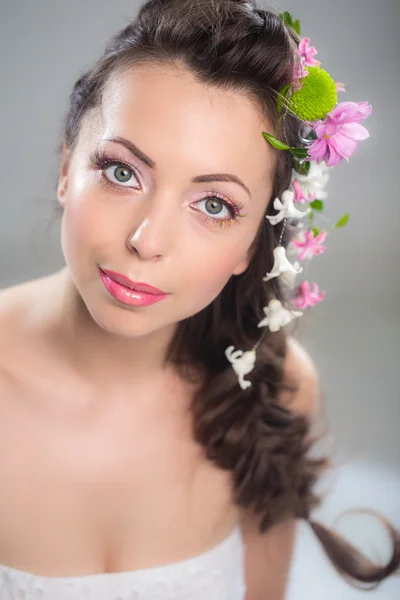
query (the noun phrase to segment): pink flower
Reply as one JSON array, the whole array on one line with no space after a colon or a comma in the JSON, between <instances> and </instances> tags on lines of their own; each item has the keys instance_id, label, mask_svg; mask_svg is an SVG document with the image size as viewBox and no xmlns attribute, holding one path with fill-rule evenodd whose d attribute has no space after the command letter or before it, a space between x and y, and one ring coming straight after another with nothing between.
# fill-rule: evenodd
<instances>
[{"instance_id":1,"label":"pink flower","mask_svg":"<svg viewBox=\"0 0 400 600\"><path fill-rule=\"evenodd\" d=\"M302 38L299 44L298 50L296 51L299 56L304 60L304 65L309 66L319 66L321 63L313 58L317 53L315 46L310 46L310 38Z\"/></svg>"},{"instance_id":2,"label":"pink flower","mask_svg":"<svg viewBox=\"0 0 400 600\"><path fill-rule=\"evenodd\" d=\"M313 288L314 289L310 290L310 285L308 281L304 281L298 286L297 290L297 294L294 300L295 305L299 308L304 309L308 307L308 306L312 307L319 303L324 299L326 292L324 291L319 292L319 286L315 283L313 283Z\"/></svg>"},{"instance_id":3,"label":"pink flower","mask_svg":"<svg viewBox=\"0 0 400 600\"><path fill-rule=\"evenodd\" d=\"M308 71L304 65L304 59L298 58L296 61L294 69L292 87L291 85L293 91L301 89L303 82L299 81L308 75Z\"/></svg>"},{"instance_id":4,"label":"pink flower","mask_svg":"<svg viewBox=\"0 0 400 600\"><path fill-rule=\"evenodd\" d=\"M311 229L310 231L305 231L303 235L303 241L295 239L292 240L292 244L296 247L302 249L298 256L298 260L302 260L306 258L312 258L312 256L316 256L322 253L326 250L326 247L321 245L326 240L327 231L321 231L314 239L314 233Z\"/></svg>"},{"instance_id":5,"label":"pink flower","mask_svg":"<svg viewBox=\"0 0 400 600\"><path fill-rule=\"evenodd\" d=\"M336 82L336 91L339 92L345 92L345 84L341 82Z\"/></svg>"},{"instance_id":6,"label":"pink flower","mask_svg":"<svg viewBox=\"0 0 400 600\"><path fill-rule=\"evenodd\" d=\"M369 134L366 128L358 123L371 115L372 107L367 101L359 103L349 102L344 102L339 104L326 116L325 120L319 120L313 126L317 139L308 147L308 156L312 159L319 161L325 160L327 166L336 166L343 158L347 161L357 148L359 141L369 138Z\"/></svg>"},{"instance_id":7,"label":"pink flower","mask_svg":"<svg viewBox=\"0 0 400 600\"><path fill-rule=\"evenodd\" d=\"M300 203L311 202L316 199L316 194L314 191L313 193L309 192L306 194L299 180L295 179L294 179L292 183L293 190L295 195L294 198L294 202L296 203Z\"/></svg>"}]
</instances>

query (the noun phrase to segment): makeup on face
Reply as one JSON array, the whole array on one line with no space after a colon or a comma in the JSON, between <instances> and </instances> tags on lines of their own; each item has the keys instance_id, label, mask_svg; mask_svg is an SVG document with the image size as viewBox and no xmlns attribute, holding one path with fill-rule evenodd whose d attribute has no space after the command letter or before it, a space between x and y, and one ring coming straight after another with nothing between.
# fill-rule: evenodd
<instances>
[{"instance_id":1,"label":"makeup on face","mask_svg":"<svg viewBox=\"0 0 400 600\"><path fill-rule=\"evenodd\" d=\"M120 302L132 306L147 306L165 299L169 294L159 289L147 284L132 281L123 275L112 271L102 270L99 266L100 276L106 288L110 295Z\"/></svg>"},{"instance_id":2,"label":"makeup on face","mask_svg":"<svg viewBox=\"0 0 400 600\"><path fill-rule=\"evenodd\" d=\"M98 147L90 156L91 163L98 168L100 175L100 184L113 191L122 194L134 191L139 192L141 188L140 168L127 161L115 148ZM202 199L194 203L196 207L192 206L193 210L208 224L225 228L230 226L247 216L244 203L232 197L228 197L213 187L205 192ZM148 168L155 169L155 163L149 158L130 141L125 138L117 137L104 139L103 142L112 142L117 145L123 145L136 160L143 162ZM233 182L244 188L250 197L250 192L246 185L235 175L223 173L214 173L214 174L198 176L192 179L192 183L204 183Z\"/></svg>"}]
</instances>

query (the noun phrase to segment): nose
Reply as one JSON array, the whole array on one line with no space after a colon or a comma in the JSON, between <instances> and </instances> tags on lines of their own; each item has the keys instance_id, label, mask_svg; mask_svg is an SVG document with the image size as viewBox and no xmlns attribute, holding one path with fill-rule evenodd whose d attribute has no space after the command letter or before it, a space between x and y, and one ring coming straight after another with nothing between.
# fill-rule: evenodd
<instances>
[{"instance_id":1,"label":"nose","mask_svg":"<svg viewBox=\"0 0 400 600\"><path fill-rule=\"evenodd\" d=\"M164 198L160 198L148 202L134 215L134 225L130 229L127 241L128 248L130 252L135 251L144 260L159 260L170 252L173 244L177 238L176 233L179 216L176 204Z\"/></svg>"}]
</instances>

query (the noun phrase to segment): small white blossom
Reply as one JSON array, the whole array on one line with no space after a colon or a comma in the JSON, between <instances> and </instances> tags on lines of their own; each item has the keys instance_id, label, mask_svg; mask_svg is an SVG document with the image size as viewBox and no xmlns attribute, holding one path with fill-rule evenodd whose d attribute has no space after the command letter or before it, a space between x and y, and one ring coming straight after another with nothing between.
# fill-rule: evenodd
<instances>
[{"instance_id":1,"label":"small white blossom","mask_svg":"<svg viewBox=\"0 0 400 600\"><path fill-rule=\"evenodd\" d=\"M303 313L300 311L291 311L282 306L282 303L277 299L273 299L269 301L268 307L263 308L266 316L258 325L258 327L268 326L271 331L274 332L278 331L280 328L286 325L296 318L302 316Z\"/></svg>"},{"instance_id":2,"label":"small white blossom","mask_svg":"<svg viewBox=\"0 0 400 600\"><path fill-rule=\"evenodd\" d=\"M310 207L304 212L297 210L294 206L294 199L295 195L292 190L285 190L282 194L282 200L275 198L273 206L276 210L280 211L277 215L271 216L265 215L272 225L275 225L281 221L286 218L291 218L298 219L303 217L310 212Z\"/></svg>"},{"instance_id":3,"label":"small white blossom","mask_svg":"<svg viewBox=\"0 0 400 600\"><path fill-rule=\"evenodd\" d=\"M255 350L248 351L243 353L242 349L234 351L234 346L230 346L225 350L225 354L228 360L230 361L235 372L237 374L239 383L242 389L245 389L251 386L251 382L244 380L244 375L248 374L253 370L256 358L256 354Z\"/></svg>"},{"instance_id":4,"label":"small white blossom","mask_svg":"<svg viewBox=\"0 0 400 600\"><path fill-rule=\"evenodd\" d=\"M301 273L303 269L297 261L292 265L287 258L285 248L282 246L278 246L273 250L274 259L274 263L273 268L271 272L266 274L266 277L262 278L265 282L272 278L277 277L282 273L288 271L296 274Z\"/></svg>"}]
</instances>

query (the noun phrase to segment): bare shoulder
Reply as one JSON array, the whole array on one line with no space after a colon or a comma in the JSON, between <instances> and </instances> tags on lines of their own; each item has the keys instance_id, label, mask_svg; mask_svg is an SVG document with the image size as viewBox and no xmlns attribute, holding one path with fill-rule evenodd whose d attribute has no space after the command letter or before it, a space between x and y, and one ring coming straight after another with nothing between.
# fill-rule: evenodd
<instances>
[{"instance_id":1,"label":"bare shoulder","mask_svg":"<svg viewBox=\"0 0 400 600\"><path fill-rule=\"evenodd\" d=\"M294 383L298 389L293 395L284 390L280 393L282 402L286 403L290 409L298 413L303 414L311 418L315 417L320 406L320 383L317 369L315 364L310 355L302 344L290 335L287 340L287 354L285 360L284 369L285 373L284 378L288 383Z\"/></svg>"},{"instance_id":2,"label":"bare shoulder","mask_svg":"<svg viewBox=\"0 0 400 600\"><path fill-rule=\"evenodd\" d=\"M292 336L288 336L287 341L287 346L286 365L288 370L294 369L302 376L317 378L317 372L315 364L308 352L302 344Z\"/></svg>"},{"instance_id":3,"label":"bare shoulder","mask_svg":"<svg viewBox=\"0 0 400 600\"><path fill-rule=\"evenodd\" d=\"M20 354L35 337L37 330L35 326L36 312L41 291L46 284L47 277L43 277L38 279L22 282L0 290L0 385L4 385L5 379L10 380L13 365L20 363Z\"/></svg>"},{"instance_id":4,"label":"bare shoulder","mask_svg":"<svg viewBox=\"0 0 400 600\"><path fill-rule=\"evenodd\" d=\"M6 325L10 318L19 314L21 310L23 310L31 300L34 294L36 294L39 287L43 286L49 278L49 276L45 276L36 279L20 282L7 287L0 290L0 325Z\"/></svg>"},{"instance_id":5,"label":"bare shoulder","mask_svg":"<svg viewBox=\"0 0 400 600\"><path fill-rule=\"evenodd\" d=\"M4 401L9 395L13 381L13 371L10 367L13 360L13 350L15 343L15 335L19 336L19 332L21 329L24 312L24 307L29 299L31 287L30 282L22 282L0 290L0 401Z\"/></svg>"},{"instance_id":6,"label":"bare shoulder","mask_svg":"<svg viewBox=\"0 0 400 600\"><path fill-rule=\"evenodd\" d=\"M33 292L37 284L37 280L33 280L15 284L4 289L0 290L0 342L4 339L4 335L15 327L17 327L24 310L24 308L29 302Z\"/></svg>"}]
</instances>

